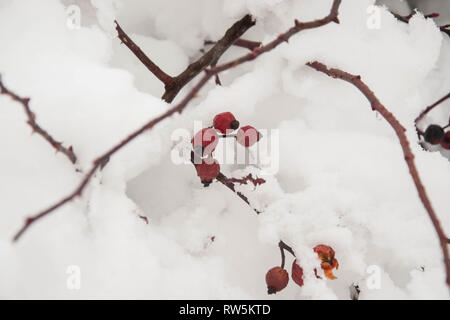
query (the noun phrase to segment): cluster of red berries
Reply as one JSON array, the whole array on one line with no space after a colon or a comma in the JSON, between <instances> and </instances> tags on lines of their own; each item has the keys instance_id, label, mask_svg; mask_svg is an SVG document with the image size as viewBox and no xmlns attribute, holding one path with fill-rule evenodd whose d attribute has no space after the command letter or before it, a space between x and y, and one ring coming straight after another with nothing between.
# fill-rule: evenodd
<instances>
[{"instance_id":1,"label":"cluster of red berries","mask_svg":"<svg viewBox=\"0 0 450 320\"><path fill-rule=\"evenodd\" d=\"M437 145L440 144L442 148L449 150L450 150L450 130L444 131L444 129L448 128L450 125L450 120L448 125L446 127L442 127L438 125L434 124L428 126L423 135L425 141L433 145Z\"/></svg>"},{"instance_id":2,"label":"cluster of red berries","mask_svg":"<svg viewBox=\"0 0 450 320\"><path fill-rule=\"evenodd\" d=\"M240 124L231 112L223 112L214 117L212 127L205 128L196 133L192 139L193 155L196 160L194 163L197 173L205 187L209 185L216 178L220 172L220 164L213 158L212 154L217 146L220 138L234 137L238 143L245 147L249 147L255 144L261 138L261 134L252 126L245 126L240 128L234 136L233 132L239 128Z\"/></svg>"},{"instance_id":3,"label":"cluster of red berries","mask_svg":"<svg viewBox=\"0 0 450 320\"><path fill-rule=\"evenodd\" d=\"M282 267L277 266L270 269L266 274L266 282L268 290L268 294L273 294L282 290L286 287L289 281L289 273ZM321 261L321 267L324 271L325 276L329 279L336 279L332 272L334 268L338 269L339 265L337 260L335 257L335 252L330 246L322 245L317 245L314 249ZM303 269L299 264L297 259L295 259L292 264L291 275L294 282L299 286L303 286ZM317 279L320 278L317 274L315 269Z\"/></svg>"}]
</instances>

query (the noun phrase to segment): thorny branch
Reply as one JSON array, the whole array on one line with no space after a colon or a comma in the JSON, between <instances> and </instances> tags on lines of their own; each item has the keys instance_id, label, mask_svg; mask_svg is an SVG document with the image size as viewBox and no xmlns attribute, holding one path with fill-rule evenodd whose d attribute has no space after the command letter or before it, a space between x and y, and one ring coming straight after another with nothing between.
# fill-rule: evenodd
<instances>
[{"instance_id":1,"label":"thorny branch","mask_svg":"<svg viewBox=\"0 0 450 320\"><path fill-rule=\"evenodd\" d=\"M340 79L350 83L360 90L370 103L373 111L379 112L395 131L401 145L406 163L419 195L419 197L425 208L437 233L442 250L447 277L446 282L450 287L450 262L447 243L448 243L448 238L445 233L427 195L426 191L423 185L414 161L414 156L411 150L409 142L405 133L406 130L391 112L388 111L366 84L362 81L360 76L351 74L335 68L329 68L325 65L316 61L306 65L333 78Z\"/></svg>"},{"instance_id":2,"label":"thorny branch","mask_svg":"<svg viewBox=\"0 0 450 320\"><path fill-rule=\"evenodd\" d=\"M206 68L204 74L197 83L186 95L182 100L164 113L150 121L132 133L127 137L95 160L91 168L85 175L81 182L75 190L57 203L33 216L26 218L24 224L18 232L13 236L13 241L17 241L30 226L38 220L64 205L77 197L81 197L82 193L99 167L113 155L134 139L143 133L150 130L157 124L176 113L181 113L187 105L196 95L208 80L214 75L237 66L246 62L254 60L260 55L269 51L286 41L295 34L303 30L315 28L325 25L332 22L338 23L338 9L342 0L334 0L330 12L326 17L316 20L310 22L302 23L296 20L295 25L286 32L280 35L275 39L264 46L255 49L251 52L239 58L227 63L214 67Z\"/></svg>"},{"instance_id":3,"label":"thorny branch","mask_svg":"<svg viewBox=\"0 0 450 320\"><path fill-rule=\"evenodd\" d=\"M75 165L77 158L73 150L72 146L65 148L62 143L57 141L44 129L36 122L36 116L29 106L30 98L23 98L11 91L3 84L2 79L0 74L0 93L8 96L15 101L20 103L23 107L26 115L28 119L27 124L33 129L33 133L37 133L43 137L57 152L61 152Z\"/></svg>"}]
</instances>

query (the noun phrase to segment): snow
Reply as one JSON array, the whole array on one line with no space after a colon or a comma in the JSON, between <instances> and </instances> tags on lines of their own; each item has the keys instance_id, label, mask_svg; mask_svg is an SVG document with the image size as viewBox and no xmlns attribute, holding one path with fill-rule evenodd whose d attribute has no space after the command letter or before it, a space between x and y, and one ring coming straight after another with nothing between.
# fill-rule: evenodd
<instances>
[{"instance_id":1,"label":"snow","mask_svg":"<svg viewBox=\"0 0 450 320\"><path fill-rule=\"evenodd\" d=\"M438 239L413 185L396 136L387 123L373 112L362 94L349 84L320 74L303 64L314 59L361 76L390 111L394 113L407 130L420 175L444 229L450 234L450 206L448 199L450 164L442 152L425 152L418 146L413 120L425 106L443 96L450 86L450 43L432 21L417 13L407 25L397 21L386 9L380 6L380 29L367 28L369 0L342 0L340 22L300 33L271 52L221 75L222 87L210 81L182 114L167 119L120 151L92 181L81 197L33 225L15 245L10 240L26 216L46 208L73 190L94 159L144 123L171 107L160 99L164 87L114 35L114 18L161 68L174 76L200 55L204 39L217 40L232 23L248 12L258 21L243 38L267 42L292 25L295 18L305 21L327 15L332 1L296 0L256 0L136 1L131 5L125 1L46 1L35 3L8 0L0 2L0 71L6 86L20 95L29 97L38 122L66 146L72 145L79 159L76 170L63 154L56 154L39 135L32 135L20 104L0 95L0 205L0 298L25 298L268 299L349 299L349 286L356 281L361 289L360 299L449 299ZM170 152L187 146L190 140L172 141L172 133L178 129L193 130L195 120L210 126L215 113L231 111L242 124L266 131L258 147L248 150L253 157L259 155L277 170L273 175L255 165L222 164L222 171L229 177L262 176L266 184L236 186L262 214L258 214L218 181L204 189L191 164L174 165ZM291 279L287 289L268 297L264 277L268 269L280 263L278 244L280 239L292 246L305 272L305 285L300 288ZM334 272L338 280L319 280L314 275L313 269L320 269L320 261L311 248L322 243L334 247L340 267ZM71 4L79 4L82 12L80 29L67 28L66 7ZM423 125L448 121L449 102L424 119ZM68 286L70 265L80 267L81 287L72 291ZM380 289L370 288L370 265L380 271ZM243 48L232 48L219 60L224 62L246 52ZM276 157L268 153L272 134L279 134ZM235 154L233 141L228 141L216 151ZM179 93L176 102L195 83L195 79ZM293 260L287 253L288 272ZM148 225L138 215L148 217Z\"/></svg>"}]
</instances>

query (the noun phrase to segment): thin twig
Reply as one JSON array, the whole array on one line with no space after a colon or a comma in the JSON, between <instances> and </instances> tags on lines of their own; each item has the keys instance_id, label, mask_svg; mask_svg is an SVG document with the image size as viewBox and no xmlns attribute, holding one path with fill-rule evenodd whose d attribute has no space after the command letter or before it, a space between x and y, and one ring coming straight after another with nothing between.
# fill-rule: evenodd
<instances>
[{"instance_id":1,"label":"thin twig","mask_svg":"<svg viewBox=\"0 0 450 320\"><path fill-rule=\"evenodd\" d=\"M109 160L113 154L120 150L126 145L140 135L145 132L152 129L155 125L176 113L181 113L192 99L196 96L199 91L210 78L216 74L246 62L253 60L258 56L273 49L283 42L288 40L290 37L299 32L306 29L316 28L332 22L338 23L338 9L342 0L334 0L329 14L324 18L310 22L302 23L295 21L295 26L288 30L287 32L280 35L274 40L261 48L257 48L250 53L230 62L211 68L205 70L204 76L200 78L196 85L192 88L180 102L161 115L153 119L132 133L127 137L94 161L91 169L87 172L79 185L74 191L54 205L39 213L26 219L24 224L14 237L12 241L17 241L30 226L38 220L64 205L78 196L81 196L83 191L97 170L104 162Z\"/></svg>"},{"instance_id":2,"label":"thin twig","mask_svg":"<svg viewBox=\"0 0 450 320\"><path fill-rule=\"evenodd\" d=\"M73 150L72 146L65 148L61 142L57 141L45 130L36 122L36 116L34 112L30 108L29 103L31 98L23 98L6 88L2 81L1 74L0 77L0 93L8 96L15 101L20 103L23 107L26 115L28 119L27 124L33 129L33 133L37 133L43 137L56 151L62 153L75 165L77 158Z\"/></svg>"},{"instance_id":3,"label":"thin twig","mask_svg":"<svg viewBox=\"0 0 450 320\"><path fill-rule=\"evenodd\" d=\"M423 110L415 120L415 127L417 132L419 136L424 134L422 130L418 128L418 122L428 113L443 102L449 98L450 98L450 91L448 94L437 101Z\"/></svg>"},{"instance_id":4,"label":"thin twig","mask_svg":"<svg viewBox=\"0 0 450 320\"><path fill-rule=\"evenodd\" d=\"M116 29L118 33L118 37L135 55L147 68L153 74L166 86L173 82L173 77L167 74L156 65L131 39L123 30L120 26L117 21L115 21Z\"/></svg>"},{"instance_id":5,"label":"thin twig","mask_svg":"<svg viewBox=\"0 0 450 320\"><path fill-rule=\"evenodd\" d=\"M444 231L427 195L426 191L423 185L414 161L414 156L411 150L410 145L405 133L406 130L390 111L388 111L366 84L362 81L360 76L351 74L335 68L330 69L325 65L316 61L306 65L331 77L343 80L350 83L360 90L370 103L373 110L379 112L391 126L395 132L401 145L406 163L419 195L419 197L429 216L438 236L442 250L446 272L446 282L450 287L450 263L447 242L448 237L446 236Z\"/></svg>"}]
</instances>

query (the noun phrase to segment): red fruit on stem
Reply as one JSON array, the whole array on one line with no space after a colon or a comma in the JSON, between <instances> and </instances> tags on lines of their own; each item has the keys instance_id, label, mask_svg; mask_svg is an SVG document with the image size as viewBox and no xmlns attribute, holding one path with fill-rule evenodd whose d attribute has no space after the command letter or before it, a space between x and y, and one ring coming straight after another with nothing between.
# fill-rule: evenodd
<instances>
[{"instance_id":1,"label":"red fruit on stem","mask_svg":"<svg viewBox=\"0 0 450 320\"><path fill-rule=\"evenodd\" d=\"M197 172L197 174L200 178L205 187L209 186L209 185L218 175L220 171L220 165L215 159L209 158L206 159L202 159L202 163L198 164L195 165Z\"/></svg>"},{"instance_id":2,"label":"red fruit on stem","mask_svg":"<svg viewBox=\"0 0 450 320\"><path fill-rule=\"evenodd\" d=\"M231 112L225 112L223 113L218 114L214 117L213 124L214 128L224 134L231 130L235 130L239 127L239 123Z\"/></svg>"},{"instance_id":3,"label":"red fruit on stem","mask_svg":"<svg viewBox=\"0 0 450 320\"><path fill-rule=\"evenodd\" d=\"M245 126L243 127L242 127L238 130L236 138L237 138L237 142L246 147L248 147L254 145L261 137L261 135L254 127L250 126Z\"/></svg>"},{"instance_id":4,"label":"red fruit on stem","mask_svg":"<svg viewBox=\"0 0 450 320\"><path fill-rule=\"evenodd\" d=\"M447 131L441 141L441 144L442 148L449 150L450 150L450 131Z\"/></svg>"},{"instance_id":5,"label":"red fruit on stem","mask_svg":"<svg viewBox=\"0 0 450 320\"><path fill-rule=\"evenodd\" d=\"M277 266L272 268L267 272L266 277L266 282L268 289L268 294L273 294L280 291L286 287L288 283L289 279L289 276L286 270L282 268Z\"/></svg>"},{"instance_id":6,"label":"red fruit on stem","mask_svg":"<svg viewBox=\"0 0 450 320\"><path fill-rule=\"evenodd\" d=\"M219 138L216 131L211 128L205 128L200 131L196 133L192 141L193 148L195 153L202 156L210 155L215 149L219 141Z\"/></svg>"},{"instance_id":7,"label":"red fruit on stem","mask_svg":"<svg viewBox=\"0 0 450 320\"><path fill-rule=\"evenodd\" d=\"M295 259L292 265L292 267L291 276L294 282L301 287L304 283L303 282L303 271L302 266L301 268L297 262L297 259Z\"/></svg>"}]
</instances>

